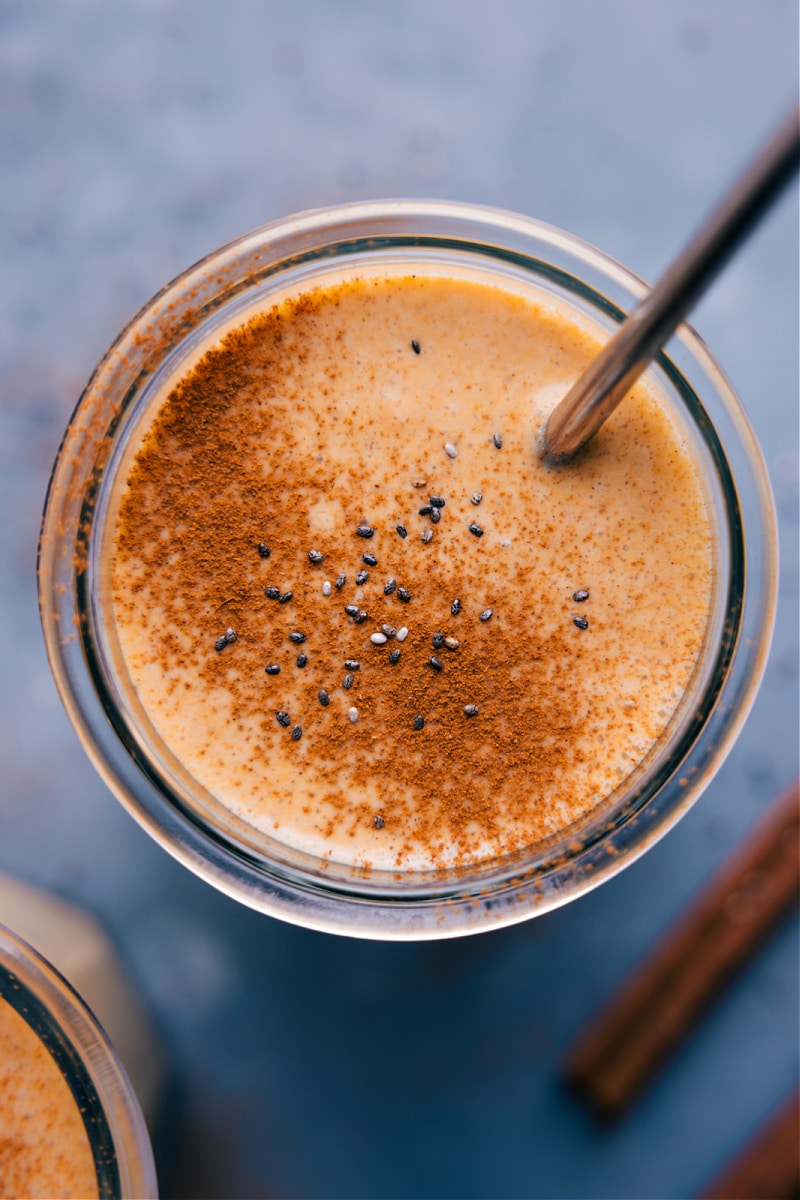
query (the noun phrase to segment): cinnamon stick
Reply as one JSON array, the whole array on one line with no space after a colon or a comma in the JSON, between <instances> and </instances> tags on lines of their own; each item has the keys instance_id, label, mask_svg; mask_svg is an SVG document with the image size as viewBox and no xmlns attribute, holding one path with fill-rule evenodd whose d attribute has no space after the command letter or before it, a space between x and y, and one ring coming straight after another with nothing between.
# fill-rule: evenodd
<instances>
[{"instance_id":1,"label":"cinnamon stick","mask_svg":"<svg viewBox=\"0 0 800 1200\"><path fill-rule=\"evenodd\" d=\"M771 805L762 819L613 996L607 1006L578 1037L565 1058L565 1077L603 1119L619 1116L736 971L753 955L779 920L793 906L800 890L800 815L798 809L798 784L797 780Z\"/></svg>"},{"instance_id":2,"label":"cinnamon stick","mask_svg":"<svg viewBox=\"0 0 800 1200\"><path fill-rule=\"evenodd\" d=\"M800 1195L800 1093L795 1093L778 1109L745 1147L702 1193L702 1200L793 1200Z\"/></svg>"}]
</instances>

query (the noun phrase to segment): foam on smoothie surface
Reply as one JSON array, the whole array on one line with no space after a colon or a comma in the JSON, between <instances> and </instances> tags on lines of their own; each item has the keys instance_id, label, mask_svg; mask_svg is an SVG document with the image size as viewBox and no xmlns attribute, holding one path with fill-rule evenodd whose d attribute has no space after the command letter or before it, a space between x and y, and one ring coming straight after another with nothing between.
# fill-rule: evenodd
<instances>
[{"instance_id":1,"label":"foam on smoothie surface","mask_svg":"<svg viewBox=\"0 0 800 1200\"><path fill-rule=\"evenodd\" d=\"M7 1197L97 1197L98 1191L95 1164L82 1116L64 1078L50 1053L24 1019L4 1000L0 998L0 1195Z\"/></svg>"},{"instance_id":2,"label":"foam on smoothie surface","mask_svg":"<svg viewBox=\"0 0 800 1200\"><path fill-rule=\"evenodd\" d=\"M142 706L166 744L210 793L250 825L290 844L342 862L394 869L449 865L531 846L589 814L622 782L660 734L687 686L703 642L711 587L712 557L709 521L690 455L651 389L640 383L579 461L564 469L547 468L532 452L541 421L600 347L592 330L553 306L474 279L386 273L342 282L285 300L228 333L166 395L135 456L118 511L112 578L114 611L122 653Z\"/></svg>"}]
</instances>

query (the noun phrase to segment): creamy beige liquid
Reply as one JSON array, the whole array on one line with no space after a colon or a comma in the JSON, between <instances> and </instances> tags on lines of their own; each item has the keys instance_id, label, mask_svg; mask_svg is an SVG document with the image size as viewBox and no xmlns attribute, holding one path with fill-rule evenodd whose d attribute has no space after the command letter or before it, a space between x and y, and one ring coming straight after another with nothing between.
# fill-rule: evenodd
<instances>
[{"instance_id":1,"label":"creamy beige liquid","mask_svg":"<svg viewBox=\"0 0 800 1200\"><path fill-rule=\"evenodd\" d=\"M141 707L161 738L210 796L257 831L337 862L399 870L475 861L534 845L587 816L619 787L661 734L687 687L703 643L712 584L712 541L702 487L677 428L649 387L639 384L578 463L557 470L540 463L533 451L537 428L601 345L591 326L543 298L468 278L382 273L289 298L226 336L170 386L130 465L116 516L112 572L113 608L121 653ZM419 512L433 495L445 499L438 524ZM409 634L373 644L384 624ZM293 596L285 605L264 594L271 587ZM344 611L347 604L369 614L360 624ZM348 658L360 663L347 690ZM237 640L215 650L228 628ZM368 540L356 534L361 523L375 530ZM451 640L437 649L435 633Z\"/></svg>"},{"instance_id":2,"label":"creamy beige liquid","mask_svg":"<svg viewBox=\"0 0 800 1200\"><path fill-rule=\"evenodd\" d=\"M97 1197L98 1191L95 1164L83 1119L70 1090L53 1057L24 1019L0 997L0 1194L4 1197Z\"/></svg>"}]
</instances>

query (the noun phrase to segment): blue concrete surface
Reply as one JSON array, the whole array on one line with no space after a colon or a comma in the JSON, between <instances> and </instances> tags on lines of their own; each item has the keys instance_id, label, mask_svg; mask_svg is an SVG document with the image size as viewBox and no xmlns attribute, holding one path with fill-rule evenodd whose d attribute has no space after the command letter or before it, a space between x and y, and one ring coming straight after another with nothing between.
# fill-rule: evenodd
<instances>
[{"instance_id":1,"label":"blue concrete surface","mask_svg":"<svg viewBox=\"0 0 800 1200\"><path fill-rule=\"evenodd\" d=\"M109 928L163 1034L176 1089L156 1146L165 1196L666 1198L692 1196L797 1081L798 950L796 921L781 930L622 1124L600 1129L559 1084L558 1061L575 1032L797 770L798 684L798 200L795 186L699 307L693 320L738 389L761 442L776 492L782 551L779 618L764 685L739 743L706 795L676 830L623 875L568 908L511 930L448 944L387 946L336 939L287 927L241 908L194 879L155 846L122 811L87 762L54 694L35 607L35 546L49 468L82 384L119 328L166 280L232 235L295 210L364 197L422 195L477 201L528 213L581 234L650 279L655 278L798 91L798 18L795 0L402 0L120 2L4 0L0 7L0 622L4 643L0 690L0 865L86 906Z\"/></svg>"}]
</instances>

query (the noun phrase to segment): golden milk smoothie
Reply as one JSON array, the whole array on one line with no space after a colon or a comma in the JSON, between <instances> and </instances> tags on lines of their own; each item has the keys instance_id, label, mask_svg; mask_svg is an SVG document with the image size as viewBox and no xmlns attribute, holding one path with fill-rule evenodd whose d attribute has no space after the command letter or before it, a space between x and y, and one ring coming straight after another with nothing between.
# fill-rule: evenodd
<instances>
[{"instance_id":1,"label":"golden milk smoothie","mask_svg":"<svg viewBox=\"0 0 800 1200\"><path fill-rule=\"evenodd\" d=\"M171 374L147 426L131 446L112 516L110 592L119 654L145 719L207 795L255 831L332 862L397 871L459 866L538 846L600 809L658 739L687 688L703 645L712 587L713 551L705 495L682 434L650 385L639 383L581 459L557 469L535 457L535 436L543 421L601 346L591 323L534 289L428 268L371 268L276 298L270 309L242 314Z\"/></svg>"},{"instance_id":2,"label":"golden milk smoothie","mask_svg":"<svg viewBox=\"0 0 800 1200\"><path fill-rule=\"evenodd\" d=\"M27 1022L0 996L0 1194L4 1197L96 1197L98 1193L96 1169L82 1114L63 1075L50 1052Z\"/></svg>"}]
</instances>

